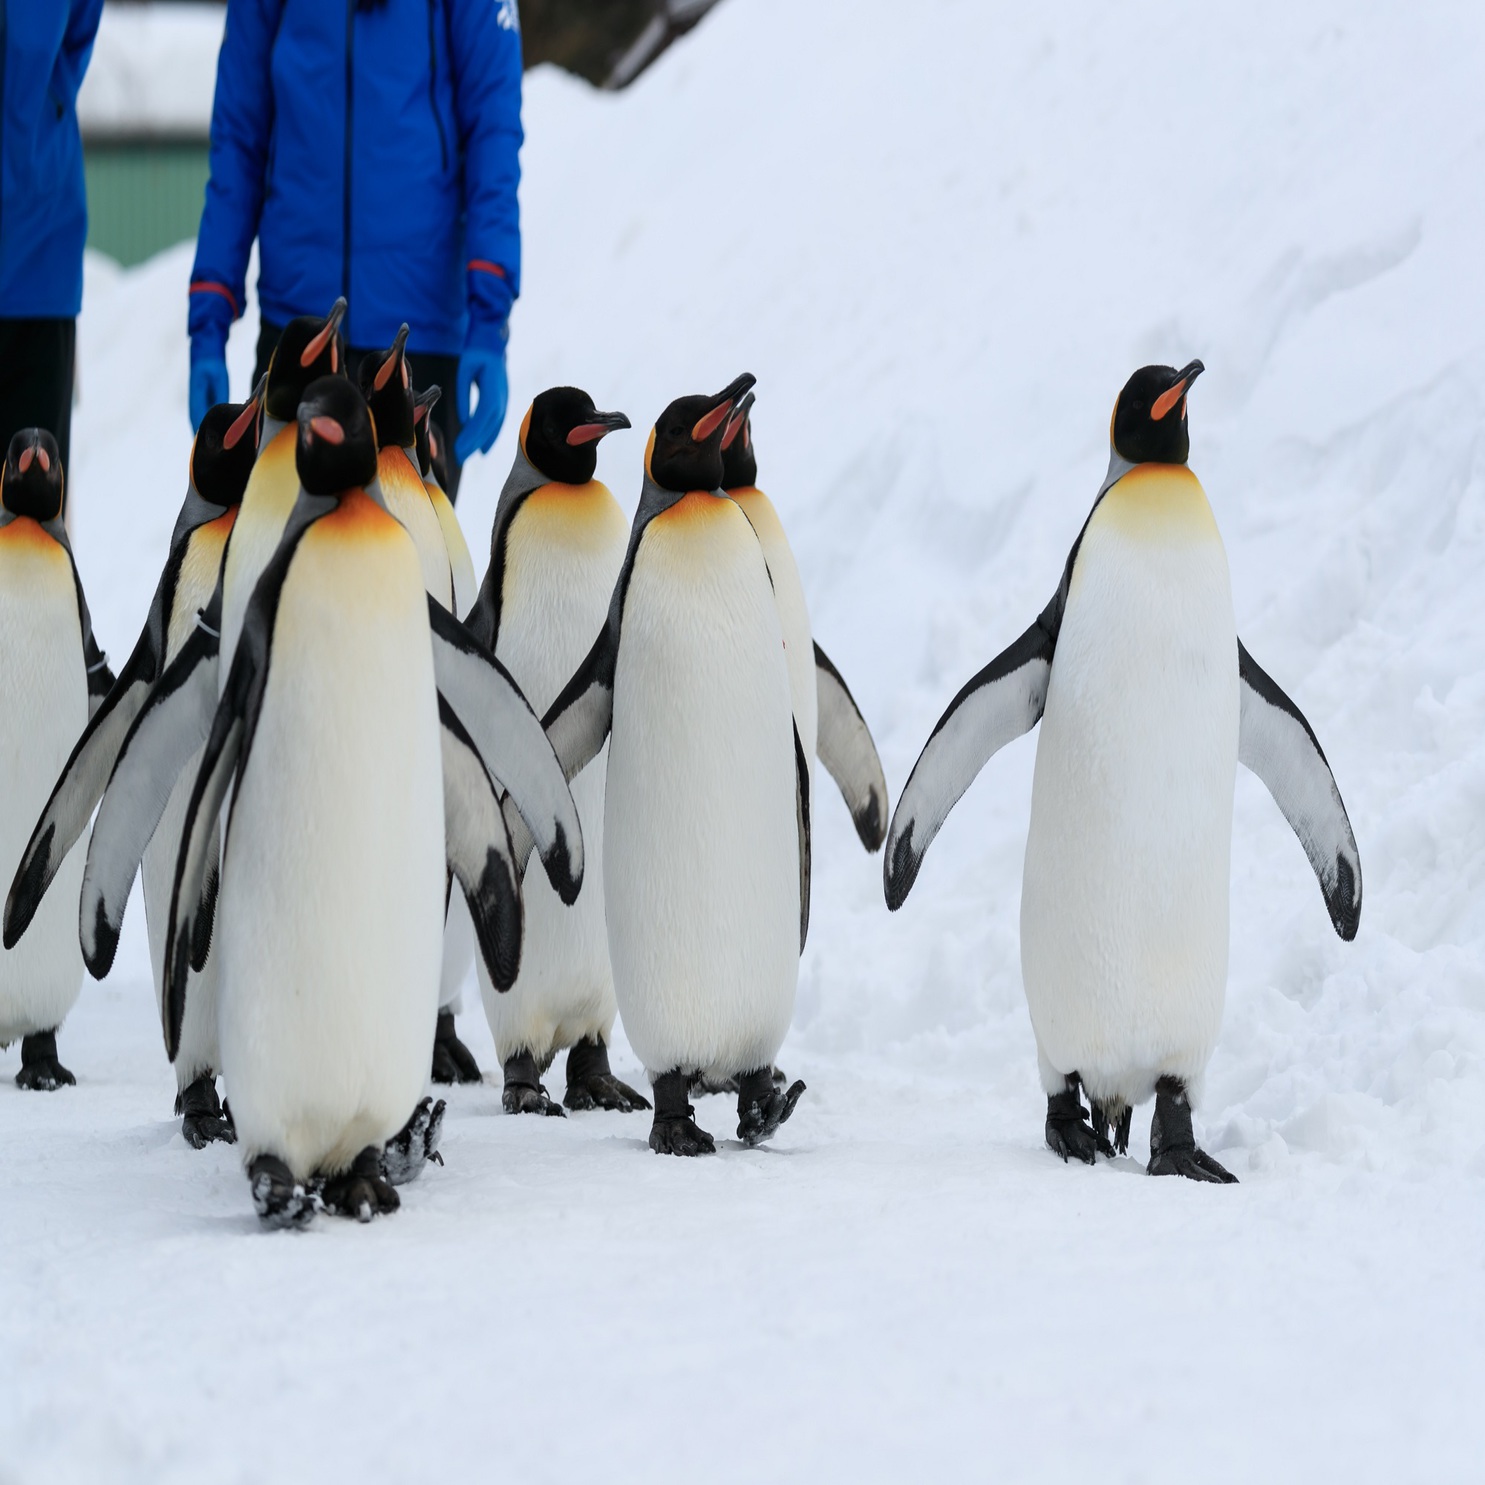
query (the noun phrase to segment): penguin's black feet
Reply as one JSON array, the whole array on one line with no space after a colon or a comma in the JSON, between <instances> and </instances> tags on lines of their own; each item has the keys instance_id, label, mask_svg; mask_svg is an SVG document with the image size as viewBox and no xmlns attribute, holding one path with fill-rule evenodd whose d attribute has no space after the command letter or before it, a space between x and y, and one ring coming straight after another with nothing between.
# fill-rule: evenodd
<instances>
[{"instance_id":1,"label":"penguin's black feet","mask_svg":"<svg viewBox=\"0 0 1485 1485\"><path fill-rule=\"evenodd\" d=\"M323 1190L323 1202L327 1212L356 1219L368 1224L374 1217L389 1214L400 1209L400 1198L390 1182L382 1174L383 1150L369 1145L356 1158L349 1170L326 1181Z\"/></svg>"},{"instance_id":2,"label":"penguin's black feet","mask_svg":"<svg viewBox=\"0 0 1485 1485\"><path fill-rule=\"evenodd\" d=\"M787 1121L806 1088L802 1081L797 1081L784 1092L776 1085L774 1068L765 1067L738 1077L738 1136L748 1147L756 1146L771 1137L783 1122Z\"/></svg>"},{"instance_id":3,"label":"penguin's black feet","mask_svg":"<svg viewBox=\"0 0 1485 1485\"><path fill-rule=\"evenodd\" d=\"M23 1037L21 1052L21 1067L15 1078L16 1085L23 1089L35 1091L53 1091L63 1086L75 1085L76 1078L57 1058L55 1029Z\"/></svg>"},{"instance_id":4,"label":"penguin's black feet","mask_svg":"<svg viewBox=\"0 0 1485 1485\"><path fill-rule=\"evenodd\" d=\"M182 1117L182 1135L193 1148L200 1149L215 1141L235 1143L236 1131L218 1098L214 1075L208 1071L196 1079L178 1094L174 1111Z\"/></svg>"},{"instance_id":5,"label":"penguin's black feet","mask_svg":"<svg viewBox=\"0 0 1485 1485\"><path fill-rule=\"evenodd\" d=\"M502 1106L507 1114L531 1113L565 1118L563 1107L551 1099L546 1089L539 1081L539 1071L534 1054L529 1051L517 1053L505 1060L503 1067L504 1083L502 1095Z\"/></svg>"},{"instance_id":6,"label":"penguin's black feet","mask_svg":"<svg viewBox=\"0 0 1485 1485\"><path fill-rule=\"evenodd\" d=\"M1196 1145L1188 1097L1185 1087L1179 1079L1167 1076L1156 1083L1156 1105L1151 1125L1149 1173L1153 1175L1180 1175L1194 1180L1235 1185L1238 1179Z\"/></svg>"},{"instance_id":7,"label":"penguin's black feet","mask_svg":"<svg viewBox=\"0 0 1485 1485\"><path fill-rule=\"evenodd\" d=\"M563 1103L567 1109L578 1111L601 1109L626 1113L651 1108L650 1101L612 1074L606 1045L599 1037L580 1040L569 1051L566 1066L566 1088Z\"/></svg>"},{"instance_id":8,"label":"penguin's black feet","mask_svg":"<svg viewBox=\"0 0 1485 1485\"><path fill-rule=\"evenodd\" d=\"M649 1140L650 1147L655 1153L682 1156L693 1156L715 1153L715 1143L711 1135L697 1126L694 1121L694 1110L687 1101L691 1079L687 1074L678 1071L662 1075L654 1081L655 1113Z\"/></svg>"},{"instance_id":9,"label":"penguin's black feet","mask_svg":"<svg viewBox=\"0 0 1485 1485\"><path fill-rule=\"evenodd\" d=\"M1099 1153L1111 1158L1127 1154L1131 1129L1132 1109L1130 1105L1105 1105L1093 1100L1091 1122Z\"/></svg>"},{"instance_id":10,"label":"penguin's black feet","mask_svg":"<svg viewBox=\"0 0 1485 1485\"><path fill-rule=\"evenodd\" d=\"M1046 1144L1066 1163L1071 1157L1090 1165L1095 1165L1100 1146L1098 1138L1081 1103L1077 1077L1068 1078L1064 1092L1048 1096L1045 1129Z\"/></svg>"},{"instance_id":11,"label":"penguin's black feet","mask_svg":"<svg viewBox=\"0 0 1485 1485\"><path fill-rule=\"evenodd\" d=\"M477 1083L482 1082L482 1074L472 1054L457 1036L454 1013L442 1009L438 1014L433 1048L431 1078L436 1084Z\"/></svg>"},{"instance_id":12,"label":"penguin's black feet","mask_svg":"<svg viewBox=\"0 0 1485 1485\"><path fill-rule=\"evenodd\" d=\"M260 1155L249 1165L248 1174L254 1206L264 1226L270 1228L305 1228L312 1222L319 1204L315 1196L296 1180L285 1162L273 1155Z\"/></svg>"},{"instance_id":13,"label":"penguin's black feet","mask_svg":"<svg viewBox=\"0 0 1485 1485\"><path fill-rule=\"evenodd\" d=\"M699 1074L693 1079L692 1092L704 1095L726 1094L735 1096L740 1092L739 1078L735 1076L718 1079ZM782 1088L788 1081L786 1074L775 1066L772 1070L772 1078L775 1086Z\"/></svg>"},{"instance_id":14,"label":"penguin's black feet","mask_svg":"<svg viewBox=\"0 0 1485 1485\"><path fill-rule=\"evenodd\" d=\"M416 1178L428 1162L444 1163L438 1148L447 1105L441 1098L436 1104L427 1096L419 1102L405 1127L385 1145L382 1160L382 1175L393 1185L405 1184Z\"/></svg>"}]
</instances>

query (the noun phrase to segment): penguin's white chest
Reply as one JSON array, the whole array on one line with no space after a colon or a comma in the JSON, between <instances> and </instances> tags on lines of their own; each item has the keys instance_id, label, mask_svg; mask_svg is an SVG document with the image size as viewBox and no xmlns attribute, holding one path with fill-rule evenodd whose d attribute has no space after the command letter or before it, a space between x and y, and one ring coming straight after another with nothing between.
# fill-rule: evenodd
<instances>
[{"instance_id":1,"label":"penguin's white chest","mask_svg":"<svg viewBox=\"0 0 1485 1485\"><path fill-rule=\"evenodd\" d=\"M296 501L300 486L295 464L296 424L280 428L261 451L249 478L227 550L223 580L222 625L219 654L219 692L224 690L251 596L260 576L274 555Z\"/></svg>"},{"instance_id":2,"label":"penguin's white chest","mask_svg":"<svg viewBox=\"0 0 1485 1485\"><path fill-rule=\"evenodd\" d=\"M540 717L581 663L602 627L627 546L628 524L610 492L596 480L584 486L548 485L528 495L507 530L497 653ZM616 1013L604 912L603 827L606 754L602 754L571 784L582 827L587 868L583 889L574 905L564 905L540 871L529 872L524 882L525 934L520 974L509 992L496 993L481 960L479 967L482 996L501 1060L529 1050L542 1062L555 1050L592 1035L608 1036Z\"/></svg>"},{"instance_id":3,"label":"penguin's white chest","mask_svg":"<svg viewBox=\"0 0 1485 1485\"><path fill-rule=\"evenodd\" d=\"M1075 563L1038 742L1021 912L1023 978L1044 1067L1081 1075L1090 1095L1105 1102L1142 1100L1165 1072L1193 1082L1205 1067L1220 1026L1226 979L1231 822L1239 724L1236 633L1225 553L1202 487L1185 467L1148 465L1136 468L1109 491L1090 519Z\"/></svg>"},{"instance_id":4,"label":"penguin's white chest","mask_svg":"<svg viewBox=\"0 0 1485 1485\"><path fill-rule=\"evenodd\" d=\"M407 452L399 447L381 450L378 457L378 478L387 508L409 533L417 551L426 591L446 610L454 612L454 599L449 551L444 531L427 489Z\"/></svg>"},{"instance_id":5,"label":"penguin's white chest","mask_svg":"<svg viewBox=\"0 0 1485 1485\"><path fill-rule=\"evenodd\" d=\"M87 688L76 587L66 551L34 521L23 516L0 527L0 858L14 866L88 717ZM69 853L27 932L11 951L0 948L0 1044L59 1025L76 1000L83 975L77 932L77 906L86 847L85 837Z\"/></svg>"},{"instance_id":6,"label":"penguin's white chest","mask_svg":"<svg viewBox=\"0 0 1485 1485\"><path fill-rule=\"evenodd\" d=\"M607 783L604 853L607 923L616 994L628 1039L652 1076L678 1068L727 1075L770 1065L788 1028L797 977L799 902L795 759L789 681L779 616L758 542L744 515L730 500L695 492L649 523L631 571L618 655Z\"/></svg>"},{"instance_id":7,"label":"penguin's white chest","mask_svg":"<svg viewBox=\"0 0 1485 1485\"><path fill-rule=\"evenodd\" d=\"M437 1004L444 905L444 855L441 756L425 592L415 551L403 530L365 496L355 496L305 534L281 593L261 714L234 798L225 848L219 921L222 1068L245 1153L272 1152L301 1174L344 1166L364 1147L387 1140L409 1117L428 1074Z\"/></svg>"}]
</instances>

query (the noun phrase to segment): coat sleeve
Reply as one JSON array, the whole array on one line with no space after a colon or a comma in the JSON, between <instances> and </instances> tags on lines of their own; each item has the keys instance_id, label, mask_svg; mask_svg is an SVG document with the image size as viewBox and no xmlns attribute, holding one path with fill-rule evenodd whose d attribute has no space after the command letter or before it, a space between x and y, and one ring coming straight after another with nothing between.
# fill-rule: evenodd
<instances>
[{"instance_id":1,"label":"coat sleeve","mask_svg":"<svg viewBox=\"0 0 1485 1485\"><path fill-rule=\"evenodd\" d=\"M260 220L273 118L271 57L284 0L228 0L225 33L219 57L210 136L210 169L189 292L189 330L192 340L219 354L224 351L230 325L243 313L247 265Z\"/></svg>"},{"instance_id":2,"label":"coat sleeve","mask_svg":"<svg viewBox=\"0 0 1485 1485\"><path fill-rule=\"evenodd\" d=\"M78 93L89 62L102 14L103 0L72 0L68 21L58 65L58 77L67 92L69 101L75 105Z\"/></svg>"},{"instance_id":3,"label":"coat sleeve","mask_svg":"<svg viewBox=\"0 0 1485 1485\"><path fill-rule=\"evenodd\" d=\"M515 0L448 0L453 99L463 160L470 343L498 347L504 344L509 310L520 289L519 151L524 138L521 121L522 49Z\"/></svg>"}]
</instances>

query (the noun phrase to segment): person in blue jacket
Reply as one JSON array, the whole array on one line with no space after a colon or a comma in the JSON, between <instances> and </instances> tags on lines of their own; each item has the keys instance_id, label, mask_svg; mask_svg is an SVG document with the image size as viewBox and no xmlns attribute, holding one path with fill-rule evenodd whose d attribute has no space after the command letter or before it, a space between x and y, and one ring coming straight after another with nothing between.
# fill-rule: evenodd
<instances>
[{"instance_id":1,"label":"person in blue jacket","mask_svg":"<svg viewBox=\"0 0 1485 1485\"><path fill-rule=\"evenodd\" d=\"M408 347L418 387L439 384L445 393L434 412L455 457L448 471L453 498L460 466L474 450L488 451L502 427L508 398L505 358L509 313L521 282L518 201L522 59L516 0L228 0L211 125L210 171L189 294L190 412L194 426L213 403L230 399L225 352L230 325L242 313L248 256L255 236L259 243L260 376L285 322L301 314L323 314L341 294L350 305L344 327L353 377L359 356L389 346L404 320L410 325Z\"/></svg>"},{"instance_id":2,"label":"person in blue jacket","mask_svg":"<svg viewBox=\"0 0 1485 1485\"><path fill-rule=\"evenodd\" d=\"M81 307L87 216L82 147L75 106L100 21L103 0L0 0L0 449L6 448L15 432L35 425L55 436L65 470L69 464L76 319Z\"/></svg>"}]
</instances>

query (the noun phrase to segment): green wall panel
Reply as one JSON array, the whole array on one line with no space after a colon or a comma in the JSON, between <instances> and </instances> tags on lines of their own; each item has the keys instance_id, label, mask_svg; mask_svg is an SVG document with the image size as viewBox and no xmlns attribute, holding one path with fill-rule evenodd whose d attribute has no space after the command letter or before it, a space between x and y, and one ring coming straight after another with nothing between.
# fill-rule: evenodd
<instances>
[{"instance_id":1,"label":"green wall panel","mask_svg":"<svg viewBox=\"0 0 1485 1485\"><path fill-rule=\"evenodd\" d=\"M90 141L84 146L89 217L88 245L127 266L136 264L165 248L196 236L208 173L208 147L206 141L148 140L140 141Z\"/></svg>"}]
</instances>

